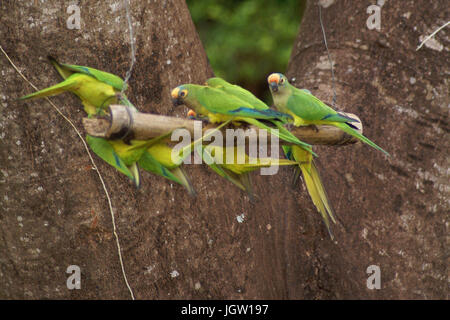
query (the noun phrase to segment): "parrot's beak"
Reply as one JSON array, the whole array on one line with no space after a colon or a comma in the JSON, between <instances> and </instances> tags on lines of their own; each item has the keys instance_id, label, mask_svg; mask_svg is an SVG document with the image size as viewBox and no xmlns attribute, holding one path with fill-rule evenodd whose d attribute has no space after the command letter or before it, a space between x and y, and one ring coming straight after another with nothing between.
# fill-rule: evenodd
<instances>
[{"instance_id":1,"label":"parrot's beak","mask_svg":"<svg viewBox=\"0 0 450 320\"><path fill-rule=\"evenodd\" d=\"M177 98L173 98L172 101L173 106L176 107L184 104L184 102L179 97Z\"/></svg>"},{"instance_id":2,"label":"parrot's beak","mask_svg":"<svg viewBox=\"0 0 450 320\"><path fill-rule=\"evenodd\" d=\"M278 90L278 83L274 81L270 82L270 88L272 92L277 92Z\"/></svg>"}]
</instances>

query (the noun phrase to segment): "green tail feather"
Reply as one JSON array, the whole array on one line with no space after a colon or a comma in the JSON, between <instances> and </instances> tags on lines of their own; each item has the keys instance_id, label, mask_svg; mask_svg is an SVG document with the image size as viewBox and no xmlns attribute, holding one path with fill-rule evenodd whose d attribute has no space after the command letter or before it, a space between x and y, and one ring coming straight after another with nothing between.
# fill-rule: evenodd
<instances>
[{"instance_id":1,"label":"green tail feather","mask_svg":"<svg viewBox=\"0 0 450 320\"><path fill-rule=\"evenodd\" d=\"M190 196L196 196L196 193L186 173L182 167L180 166L171 170L172 173L179 179L181 183L187 190Z\"/></svg>"},{"instance_id":2,"label":"green tail feather","mask_svg":"<svg viewBox=\"0 0 450 320\"><path fill-rule=\"evenodd\" d=\"M370 146L382 152L388 156L390 156L390 154L386 151L377 145L369 139L347 125L348 124L343 123L339 123L333 122L331 124L339 128L345 132L359 139Z\"/></svg>"},{"instance_id":3,"label":"green tail feather","mask_svg":"<svg viewBox=\"0 0 450 320\"><path fill-rule=\"evenodd\" d=\"M128 167L128 168L132 174L134 178L134 180L133 180L135 184L136 188L140 188L140 175L139 168L137 164L138 163L133 163L132 165Z\"/></svg>"},{"instance_id":4,"label":"green tail feather","mask_svg":"<svg viewBox=\"0 0 450 320\"><path fill-rule=\"evenodd\" d=\"M21 100L46 97L60 94L61 93L65 92L72 88L74 81L69 79L55 85L41 90L30 94L19 98Z\"/></svg>"},{"instance_id":5,"label":"green tail feather","mask_svg":"<svg viewBox=\"0 0 450 320\"><path fill-rule=\"evenodd\" d=\"M336 223L333 210L329 202L327 193L323 185L318 171L313 161L311 164L311 176L313 180L317 190L319 194L323 204L329 216L334 223Z\"/></svg>"},{"instance_id":6,"label":"green tail feather","mask_svg":"<svg viewBox=\"0 0 450 320\"><path fill-rule=\"evenodd\" d=\"M335 238L331 230L329 219L328 217L329 213L326 208L324 201L324 199L321 194L319 190L317 182L312 175L305 167L300 165L303 175L307 190L313 202L320 214L327 228L329 234L332 240ZM335 219L331 216L333 220Z\"/></svg>"},{"instance_id":7,"label":"green tail feather","mask_svg":"<svg viewBox=\"0 0 450 320\"><path fill-rule=\"evenodd\" d=\"M255 200L255 196L254 195L251 181L251 177L249 173L247 172L239 175L238 176L240 181L244 187L250 199L250 201L254 201Z\"/></svg>"},{"instance_id":8,"label":"green tail feather","mask_svg":"<svg viewBox=\"0 0 450 320\"><path fill-rule=\"evenodd\" d=\"M178 168L173 169L169 169L165 167L155 159L151 156L149 152L145 151L142 156L139 160L138 163L141 168L145 170L161 176L177 183L185 187L188 191L190 195L195 195L195 192L187 176L183 170Z\"/></svg>"}]
</instances>

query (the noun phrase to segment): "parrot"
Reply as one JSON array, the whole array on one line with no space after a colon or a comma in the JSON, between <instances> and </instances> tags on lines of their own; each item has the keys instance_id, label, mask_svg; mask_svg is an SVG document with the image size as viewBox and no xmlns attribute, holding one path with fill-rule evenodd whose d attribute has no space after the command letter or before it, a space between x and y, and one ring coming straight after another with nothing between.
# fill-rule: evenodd
<instances>
[{"instance_id":1,"label":"parrot","mask_svg":"<svg viewBox=\"0 0 450 320\"><path fill-rule=\"evenodd\" d=\"M164 143L154 143L148 148L138 162L139 166L145 170L156 174L178 183L186 188L190 196L195 196L196 193L186 173L180 163L175 163L172 159L172 148Z\"/></svg>"},{"instance_id":2,"label":"parrot","mask_svg":"<svg viewBox=\"0 0 450 320\"><path fill-rule=\"evenodd\" d=\"M64 80L56 85L49 87L19 98L21 100L31 99L52 96L68 91L73 93L79 97L84 105L84 109L89 116L95 115L105 111L109 104L117 103L121 103L121 99L127 98L119 93L126 90L127 86L120 77L113 74L98 70L90 67L59 63L53 57L49 56L48 59L60 74Z\"/></svg>"},{"instance_id":3,"label":"parrot","mask_svg":"<svg viewBox=\"0 0 450 320\"><path fill-rule=\"evenodd\" d=\"M138 188L140 184L140 177L138 164L144 169L172 180L186 187L191 196L195 193L184 171L172 164L165 166L156 159L167 156L169 147L162 141L167 135L144 141L132 140L128 143L120 139L112 140L87 135L86 140L91 149L103 160L131 179ZM122 89L126 90L127 86L119 76L88 67L58 63L54 58L48 56L50 61L64 80L59 84L23 97L19 99L39 98L58 94L67 91L72 92L80 98L89 117L96 115L104 111L110 104L117 103L127 106L133 111L137 111L136 107L129 101L125 94L121 94Z\"/></svg>"},{"instance_id":4,"label":"parrot","mask_svg":"<svg viewBox=\"0 0 450 320\"><path fill-rule=\"evenodd\" d=\"M221 78L217 77L213 77L208 79L205 84L208 86L215 88L220 89L226 93L234 96L250 104L254 108L258 110L266 110L270 108L262 101L255 96L249 91L239 86L232 84Z\"/></svg>"},{"instance_id":5,"label":"parrot","mask_svg":"<svg viewBox=\"0 0 450 320\"><path fill-rule=\"evenodd\" d=\"M109 140L88 135L86 139L90 147L98 156L124 174L128 177L139 187L140 183L139 167L145 170L161 176L180 184L185 187L191 196L195 196L195 191L186 174L179 164L175 164L171 159L172 149L163 142L171 133L147 140L131 140L127 143L121 139L113 140Z\"/></svg>"},{"instance_id":6,"label":"parrot","mask_svg":"<svg viewBox=\"0 0 450 320\"><path fill-rule=\"evenodd\" d=\"M307 190L316 208L321 215L332 241L334 238L330 225L330 218L335 224L336 222L333 211L318 171L311 154L296 146L292 145L293 146L282 146L284 152L287 158L296 162L297 166L292 183L293 187L296 183L301 172L302 173Z\"/></svg>"},{"instance_id":7,"label":"parrot","mask_svg":"<svg viewBox=\"0 0 450 320\"><path fill-rule=\"evenodd\" d=\"M64 80L56 85L19 98L21 100L40 98L56 95L66 91L74 93L81 101L84 107L85 112L91 117L100 113L113 103L119 103L127 106L137 111L133 104L127 99L125 95L120 95L120 90L126 86L121 78L115 75L89 67L59 63L54 57L48 56L49 60ZM136 162L129 160L133 156L127 155L128 159L123 160L119 155L121 152L126 155L126 150L132 146L127 146L123 141L117 140L107 140L102 138L86 135L86 141L92 150L103 160L131 179L138 188L140 185L139 169Z\"/></svg>"},{"instance_id":8,"label":"parrot","mask_svg":"<svg viewBox=\"0 0 450 320\"><path fill-rule=\"evenodd\" d=\"M299 176L302 171L308 192L314 203L317 209L321 214L326 225L331 238L333 239L333 235L330 229L329 216L335 224L335 219L319 174L312 157L312 154L294 145L290 146L284 145L282 148L288 159L294 161L298 166L294 178L293 184L295 184ZM206 84L213 87L221 89L228 93L236 96L258 108L263 109L268 109L269 107L263 102L257 98L250 92L238 86L231 84L220 78L211 78L206 81ZM310 93L307 89L303 89L305 92Z\"/></svg>"},{"instance_id":9,"label":"parrot","mask_svg":"<svg viewBox=\"0 0 450 320\"><path fill-rule=\"evenodd\" d=\"M283 74L279 73L273 73L267 79L274 102L276 108L281 112L287 113L293 117L295 126L312 125L319 125L323 124L332 125L340 129L346 133L355 137L372 147L380 151L390 157L389 153L380 147L363 135L356 131L352 122L359 122L359 121L336 111L311 94L304 90L299 89L291 85Z\"/></svg>"},{"instance_id":10,"label":"parrot","mask_svg":"<svg viewBox=\"0 0 450 320\"><path fill-rule=\"evenodd\" d=\"M175 106L184 104L188 107L194 110L197 115L207 116L211 123L234 121L241 121L249 123L266 130L271 133L288 142L296 144L308 150L312 150L311 145L302 142L297 138L291 134L287 134L282 129L277 133L258 120L278 121L286 122L292 116L270 109L259 109L255 108L249 103L241 99L218 88L193 84L185 84L177 87L172 90L171 95Z\"/></svg>"},{"instance_id":11,"label":"parrot","mask_svg":"<svg viewBox=\"0 0 450 320\"><path fill-rule=\"evenodd\" d=\"M231 147L224 147L210 144L206 146L199 144L196 148L197 151L205 161L210 168L218 174L231 182L241 189L249 194L250 199L254 198L252 190L251 181L249 173L263 167L269 167L275 165L297 165L296 161L286 159L264 158L253 158L248 156L245 152L244 148L240 148L235 146ZM234 154L234 159L228 159L229 153ZM244 163L237 163L242 159Z\"/></svg>"},{"instance_id":12,"label":"parrot","mask_svg":"<svg viewBox=\"0 0 450 320\"><path fill-rule=\"evenodd\" d=\"M265 110L270 109L266 104L255 96L249 91L239 86L231 84L225 80L218 77L214 77L206 80L206 85L219 89L223 91L228 94L232 95L250 104L256 109L261 110ZM274 120L272 121L283 134L291 137L292 139L296 139L289 130L283 127L283 124L278 121Z\"/></svg>"}]
</instances>

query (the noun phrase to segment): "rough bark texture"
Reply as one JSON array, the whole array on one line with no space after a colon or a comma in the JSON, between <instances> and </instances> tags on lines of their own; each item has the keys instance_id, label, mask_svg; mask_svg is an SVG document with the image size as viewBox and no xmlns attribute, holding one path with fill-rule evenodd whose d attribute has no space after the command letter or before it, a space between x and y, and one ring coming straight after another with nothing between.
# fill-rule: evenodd
<instances>
[{"instance_id":1,"label":"rough bark texture","mask_svg":"<svg viewBox=\"0 0 450 320\"><path fill-rule=\"evenodd\" d=\"M187 167L199 195L194 200L180 187L148 173L143 173L143 187L137 191L125 177L96 158L111 195L128 279L137 299L244 298L443 298L447 289L447 277L445 244L448 203L448 160L447 87L442 66L448 57L447 50L439 52L425 48L418 52L414 51L419 35L429 33L443 17L444 1L402 4L386 3L382 10L382 32L366 30L366 3L340 1L323 10L337 75L338 103L347 111L359 114L365 125L365 133L392 153L392 159L386 160L382 154L361 145L338 148L319 147L322 175L340 221L335 231L338 244L332 243L303 186L293 191L289 186L291 171L284 167L276 177L254 176L256 202L252 204L242 192L200 165ZM2 55L0 62L2 72L0 130L1 145L0 216L0 298L13 299L60 298L65 299L96 298L126 299L130 297L122 277L106 199L100 183L78 138L66 122L42 101L19 103L13 99L33 91L16 73ZM60 80L45 57L52 54L64 62L91 66L124 76L129 66L128 32L122 1L80 1L82 23L80 30L68 30L66 9L70 2L1 1L0 44L29 79L42 89ZM173 111L170 102L170 89L185 82L201 83L212 74L184 0L166 1L132 1L131 8L137 48L137 62L130 82L129 97L142 111L183 116L187 110ZM307 87L320 97L330 100L330 79L322 43L316 7L309 4L288 72L299 86ZM78 100L68 93L52 99L81 128L82 109ZM366 288L366 267L372 264L380 265L382 274L382 290L371 291ZM67 290L66 267L77 264L82 270L82 290ZM246 219L240 224L236 218L243 213Z\"/></svg>"},{"instance_id":2,"label":"rough bark texture","mask_svg":"<svg viewBox=\"0 0 450 320\"><path fill-rule=\"evenodd\" d=\"M364 134L391 153L392 157L388 159L380 153L363 144L335 149L323 147L318 148L325 184L340 221L336 234L338 245L312 235L300 236L298 255L291 257L295 263L287 274L290 281L289 296L303 298L342 298L423 299L448 297L448 259L449 165L449 116L448 48L438 51L425 47L415 52L420 36L429 34L448 19L447 3L443 1L387 1L381 9L381 31L369 30L366 25L368 1L320 1L329 7L321 9L336 75L337 104L339 108L359 115L364 123ZM295 78L295 86L307 88L324 101L332 101L331 74L320 27L318 6L310 1L293 50L287 74L289 78ZM381 267L381 290L368 290L366 286L366 268L372 264ZM295 215L290 220L293 225L310 230L321 226L315 221L305 223L304 215ZM303 193L300 200L310 208L308 197ZM436 40L447 41L445 30ZM290 240L299 239L294 231ZM308 269L312 276L306 277Z\"/></svg>"}]
</instances>

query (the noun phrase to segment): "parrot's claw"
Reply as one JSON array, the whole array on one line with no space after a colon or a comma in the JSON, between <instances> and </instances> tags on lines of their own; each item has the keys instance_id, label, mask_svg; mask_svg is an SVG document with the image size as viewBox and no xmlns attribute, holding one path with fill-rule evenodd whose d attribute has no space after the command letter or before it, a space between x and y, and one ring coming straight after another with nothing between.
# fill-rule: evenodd
<instances>
[{"instance_id":1,"label":"parrot's claw","mask_svg":"<svg viewBox=\"0 0 450 320\"><path fill-rule=\"evenodd\" d=\"M188 119L193 120L201 121L205 123L209 123L208 117L204 117L198 116L190 115L189 114Z\"/></svg>"},{"instance_id":2,"label":"parrot's claw","mask_svg":"<svg viewBox=\"0 0 450 320\"><path fill-rule=\"evenodd\" d=\"M308 126L310 127L317 133L320 131L318 127L316 125L312 124Z\"/></svg>"},{"instance_id":3,"label":"parrot's claw","mask_svg":"<svg viewBox=\"0 0 450 320\"><path fill-rule=\"evenodd\" d=\"M286 128L288 131L292 131L293 127L294 129L294 124L293 123L288 123L286 126Z\"/></svg>"}]
</instances>

